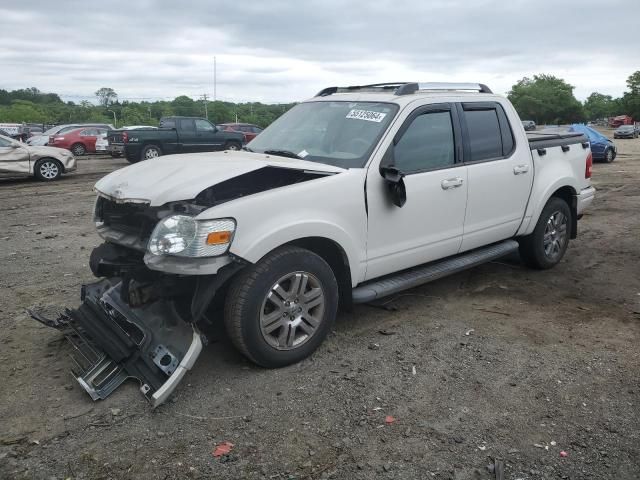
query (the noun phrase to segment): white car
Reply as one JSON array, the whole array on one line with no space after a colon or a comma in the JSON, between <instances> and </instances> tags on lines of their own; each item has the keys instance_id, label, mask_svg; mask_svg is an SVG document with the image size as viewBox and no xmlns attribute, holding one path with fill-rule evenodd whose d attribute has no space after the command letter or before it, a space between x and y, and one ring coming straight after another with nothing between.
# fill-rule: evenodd
<instances>
[{"instance_id":1,"label":"white car","mask_svg":"<svg viewBox=\"0 0 640 480\"><path fill-rule=\"evenodd\" d=\"M105 397L128 376L140 379L142 391L154 406L163 402L192 365L203 347L201 321L222 316L232 342L247 358L264 367L282 367L307 357L320 345L333 325L337 310L399 292L519 250L524 263L539 270L553 267L563 258L571 238L577 236L577 222L596 194L590 183L592 159L587 139L580 133L527 135L511 103L480 84L425 84L409 83L326 89L288 111L250 143L245 151L173 155L142 162L113 172L96 183L95 224L105 243L92 251L92 273L103 279L83 289L83 305L54 321L35 314L35 318L58 329L86 332L85 339L97 353L77 378L93 399Z\"/></svg>"},{"instance_id":2,"label":"white car","mask_svg":"<svg viewBox=\"0 0 640 480\"><path fill-rule=\"evenodd\" d=\"M31 146L4 136L0 135L0 177L32 176L43 181L50 181L59 179L62 174L76 170L76 160L72 153L65 149L42 146Z\"/></svg>"},{"instance_id":3,"label":"white car","mask_svg":"<svg viewBox=\"0 0 640 480\"><path fill-rule=\"evenodd\" d=\"M96 138L95 149L96 153L107 153L109 148L109 143L107 137L107 133L102 133Z\"/></svg>"}]
</instances>

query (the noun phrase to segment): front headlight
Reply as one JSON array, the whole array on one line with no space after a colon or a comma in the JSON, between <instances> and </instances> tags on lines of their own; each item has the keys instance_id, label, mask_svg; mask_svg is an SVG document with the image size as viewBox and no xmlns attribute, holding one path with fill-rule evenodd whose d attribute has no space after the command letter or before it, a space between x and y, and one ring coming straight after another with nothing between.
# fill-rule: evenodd
<instances>
[{"instance_id":1,"label":"front headlight","mask_svg":"<svg viewBox=\"0 0 640 480\"><path fill-rule=\"evenodd\" d=\"M189 257L206 257L222 255L227 251L231 243L236 226L234 219L197 220L192 217L183 215L172 215L161 220L154 229L148 244L148 251L155 255L171 255Z\"/></svg>"}]
</instances>

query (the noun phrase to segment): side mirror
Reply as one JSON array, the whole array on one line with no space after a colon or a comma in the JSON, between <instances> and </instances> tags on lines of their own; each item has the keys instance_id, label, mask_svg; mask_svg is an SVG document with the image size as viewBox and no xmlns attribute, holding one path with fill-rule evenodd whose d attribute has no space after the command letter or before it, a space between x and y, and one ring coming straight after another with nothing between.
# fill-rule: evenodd
<instances>
[{"instance_id":1,"label":"side mirror","mask_svg":"<svg viewBox=\"0 0 640 480\"><path fill-rule=\"evenodd\" d=\"M405 175L393 165L386 166L380 166L380 173L384 179L393 204L401 208L406 202L406 188L403 179Z\"/></svg>"}]
</instances>

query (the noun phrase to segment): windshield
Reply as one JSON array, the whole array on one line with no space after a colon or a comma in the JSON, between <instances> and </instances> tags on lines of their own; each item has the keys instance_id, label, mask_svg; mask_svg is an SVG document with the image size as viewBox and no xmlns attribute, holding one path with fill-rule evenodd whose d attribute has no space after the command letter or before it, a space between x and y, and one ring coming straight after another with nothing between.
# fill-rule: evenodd
<instances>
[{"instance_id":1,"label":"windshield","mask_svg":"<svg viewBox=\"0 0 640 480\"><path fill-rule=\"evenodd\" d=\"M398 109L397 105L389 103L369 102L323 101L299 104L278 119L247 145L249 150L261 153L268 152L279 153L315 162L328 164L344 168L360 168L364 166L382 134L387 128Z\"/></svg>"},{"instance_id":2,"label":"windshield","mask_svg":"<svg viewBox=\"0 0 640 480\"><path fill-rule=\"evenodd\" d=\"M630 126L622 126L618 127L618 130L621 131L630 131L634 130L634 127L629 125Z\"/></svg>"}]
</instances>

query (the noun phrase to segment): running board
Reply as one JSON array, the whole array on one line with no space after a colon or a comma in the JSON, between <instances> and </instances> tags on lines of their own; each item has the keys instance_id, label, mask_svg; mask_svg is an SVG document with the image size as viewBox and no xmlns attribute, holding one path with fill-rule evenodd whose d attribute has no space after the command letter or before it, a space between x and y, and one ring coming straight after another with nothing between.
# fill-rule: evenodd
<instances>
[{"instance_id":1,"label":"running board","mask_svg":"<svg viewBox=\"0 0 640 480\"><path fill-rule=\"evenodd\" d=\"M480 248L460 255L407 270L378 279L372 281L354 288L352 292L354 303L364 303L430 282L441 278L496 259L518 250L518 242L514 240L507 240L489 246Z\"/></svg>"}]
</instances>

